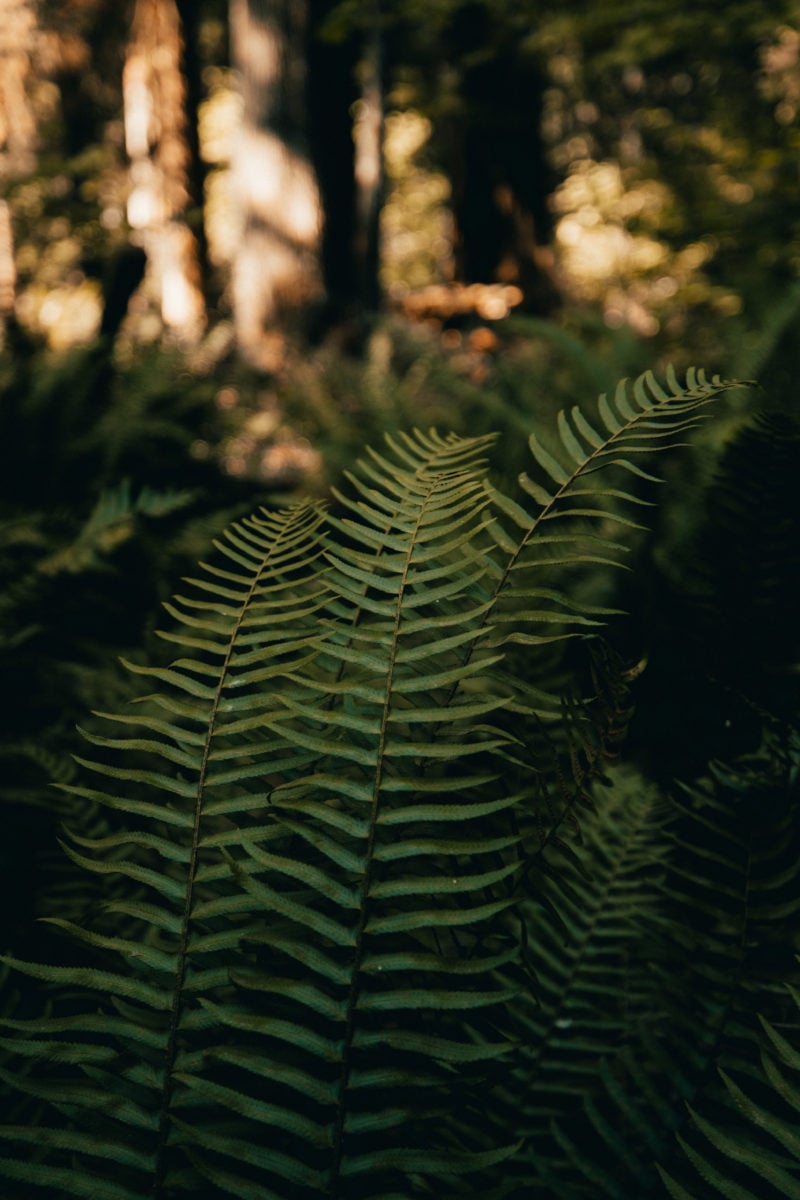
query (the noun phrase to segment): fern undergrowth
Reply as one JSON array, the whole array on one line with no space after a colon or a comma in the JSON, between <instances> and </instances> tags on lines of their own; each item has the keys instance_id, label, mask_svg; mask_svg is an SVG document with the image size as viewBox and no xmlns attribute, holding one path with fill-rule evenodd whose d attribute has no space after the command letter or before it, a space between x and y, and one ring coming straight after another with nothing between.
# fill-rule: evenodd
<instances>
[{"instance_id":1,"label":"fern undergrowth","mask_svg":"<svg viewBox=\"0 0 800 1200\"><path fill-rule=\"evenodd\" d=\"M471 1196L617 1197L742 1195L727 1183L730 1136L712 1124L721 1113L757 1128L736 1161L780 1195L798 1195L797 1157L787 1112L797 1101L797 1021L785 988L794 975L791 955L761 952L796 908L798 855L791 752L767 756L783 765L769 819L756 820L756 801L732 803L718 775L679 800L665 796L613 761L629 711L626 673L596 639L612 609L585 602L592 571L622 565L636 514L649 500L651 453L682 444L713 400L737 384L693 372L660 385L650 373L602 398L591 417L577 407L560 415L558 456L531 437L532 468L512 498L487 479L493 439L400 433L363 457L329 513L319 502L260 512L232 526L170 605L164 665L130 665L144 692L124 710L90 725L81 781L62 785L73 806L63 848L81 884L49 921L58 950L47 964L10 955L0 1063L7 1104L0 1169L12 1194L167 1200L177 1196L362 1200ZM569 686L565 646L595 646L590 695ZM774 1173L761 1132L774 1114L781 1159Z\"/></svg>"}]
</instances>

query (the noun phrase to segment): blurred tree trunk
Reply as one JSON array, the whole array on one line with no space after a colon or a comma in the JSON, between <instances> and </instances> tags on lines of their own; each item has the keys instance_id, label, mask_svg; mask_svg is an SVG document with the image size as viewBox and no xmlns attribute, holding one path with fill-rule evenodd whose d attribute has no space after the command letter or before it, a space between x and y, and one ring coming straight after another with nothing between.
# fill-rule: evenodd
<instances>
[{"instance_id":1,"label":"blurred tree trunk","mask_svg":"<svg viewBox=\"0 0 800 1200\"><path fill-rule=\"evenodd\" d=\"M320 189L324 217L321 247L321 260L326 298L321 324L324 330L356 317L359 303L354 267L355 207L354 143L352 114L360 97L356 75L359 56L359 42L352 32L343 37L332 38L326 35L325 22L339 0L326 0L315 6L316 19L308 40L309 144Z\"/></svg>"},{"instance_id":2,"label":"blurred tree trunk","mask_svg":"<svg viewBox=\"0 0 800 1200\"><path fill-rule=\"evenodd\" d=\"M198 115L200 106L205 97L199 49L201 7L197 0L176 0L182 28L182 53L180 67L184 80L186 99L186 136L188 156L186 185L189 199L188 221L196 239L198 263L202 292L207 299L211 293L211 272L205 224L205 193L208 170L201 153Z\"/></svg>"},{"instance_id":3,"label":"blurred tree trunk","mask_svg":"<svg viewBox=\"0 0 800 1200\"><path fill-rule=\"evenodd\" d=\"M31 58L36 30L36 14L31 0L0 0L0 193L6 191L12 180L31 174L35 167L38 142L37 124L28 89L33 78ZM5 199L0 199L0 323L3 328L13 314L16 289L16 270L11 207Z\"/></svg>"},{"instance_id":4,"label":"blurred tree trunk","mask_svg":"<svg viewBox=\"0 0 800 1200\"><path fill-rule=\"evenodd\" d=\"M369 5L361 27L350 28L336 36L326 30L326 19L339 5L339 0L329 0L314 7L315 20L309 41L309 129L311 148L323 202L322 264L327 300L324 326L343 326L350 346L358 348L381 301L379 280L380 216L384 191L383 149L384 115L383 38L378 0Z\"/></svg>"},{"instance_id":5,"label":"blurred tree trunk","mask_svg":"<svg viewBox=\"0 0 800 1200\"><path fill-rule=\"evenodd\" d=\"M355 129L356 238L355 253L359 295L365 311L374 312L379 308L381 297L379 278L380 256L380 216L384 199L385 179L383 157L384 123L384 49L379 0L373 0L369 22L365 33L363 53L359 71L361 92Z\"/></svg>"},{"instance_id":6,"label":"blurred tree trunk","mask_svg":"<svg viewBox=\"0 0 800 1200\"><path fill-rule=\"evenodd\" d=\"M493 37L491 16L484 6L470 3L459 10L452 24L450 48L454 63L461 62L460 112L448 120L448 153L456 231L455 276L464 283L500 282L520 287L525 309L547 315L561 300L553 276L553 259L549 246L552 224L547 201L555 185L546 158L541 129L544 80L532 59L520 53L516 44Z\"/></svg>"},{"instance_id":7,"label":"blurred tree trunk","mask_svg":"<svg viewBox=\"0 0 800 1200\"><path fill-rule=\"evenodd\" d=\"M232 179L241 225L239 243L233 265L231 291L238 347L249 360L267 371L278 369L283 360L287 336L305 333L324 297L322 262L322 203L308 136L307 71L308 6L305 0L230 0L231 57L240 74L243 100L242 125L232 161Z\"/></svg>"},{"instance_id":8,"label":"blurred tree trunk","mask_svg":"<svg viewBox=\"0 0 800 1200\"><path fill-rule=\"evenodd\" d=\"M164 324L186 340L193 341L201 335L206 320L197 238L186 220L192 198L190 192L192 154L189 135L189 122L196 122L196 112L187 112L187 85L182 71L183 53L180 19L175 0L135 0L131 30L123 76L126 149L130 159L131 190L128 201L128 220L145 249L154 281Z\"/></svg>"}]
</instances>

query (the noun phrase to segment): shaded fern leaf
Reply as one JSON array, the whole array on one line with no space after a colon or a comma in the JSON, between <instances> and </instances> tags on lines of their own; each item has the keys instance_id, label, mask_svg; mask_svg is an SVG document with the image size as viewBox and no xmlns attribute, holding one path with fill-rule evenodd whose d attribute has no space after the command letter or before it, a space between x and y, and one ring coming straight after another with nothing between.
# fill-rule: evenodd
<instances>
[{"instance_id":1,"label":"shaded fern leaf","mask_svg":"<svg viewBox=\"0 0 800 1200\"><path fill-rule=\"evenodd\" d=\"M170 609L183 624L169 635L183 655L168 667L134 668L156 689L116 720L116 737L89 736L103 755L84 767L100 776L100 785L67 789L112 814L114 832L99 837L75 836L67 852L90 876L114 877L119 886L99 909L93 928L55 921L78 940L74 966L41 965L8 959L11 965L66 997L46 1018L9 1022L5 1044L21 1063L17 1071L3 1073L16 1092L48 1110L34 1143L17 1129L3 1132L18 1150L2 1160L5 1175L60 1195L148 1196L203 1186L188 1152L193 1142L180 1131L179 1113L197 1108L198 1100L185 1080L187 1058L210 1055L221 1036L200 1003L231 1004L230 959L238 959L241 930L227 918L239 890L223 857L202 844L211 830L249 821L264 803L264 775L278 763L294 765L305 756L252 733L283 681L318 654L321 634L314 616L327 595L319 564L321 509L304 504L281 514L255 516L230 529L221 543L219 564L209 565Z\"/></svg>"},{"instance_id":2,"label":"shaded fern leaf","mask_svg":"<svg viewBox=\"0 0 800 1200\"><path fill-rule=\"evenodd\" d=\"M717 770L717 785L689 791L689 809L698 819L694 858L672 884L671 897L695 915L685 919L686 949L696 967L683 988L703 996L702 1021L683 1019L677 1029L676 1045L686 1065L705 1056L711 1071L700 1087L683 1089L685 1108L678 1140L683 1153L659 1157L659 1171L670 1195L712 1200L728 1195L773 1200L800 1195L800 1140L796 1137L800 1096L797 1085L798 1054L798 967L783 931L796 923L800 905L800 836L797 819L797 801L789 785L797 763L774 749L770 757L748 756L730 768ZM779 981L793 980L787 991ZM701 820L707 837L699 836Z\"/></svg>"},{"instance_id":3,"label":"shaded fern leaf","mask_svg":"<svg viewBox=\"0 0 800 1200\"><path fill-rule=\"evenodd\" d=\"M566 854L552 848L547 861L560 874L559 921L555 924L548 909L531 900L525 926L529 952L536 969L536 998L521 997L515 1006L523 1049L514 1075L515 1099L525 1136L524 1177L537 1195L567 1198L644 1195L652 1158L641 1152L641 1133L627 1099L637 1095L624 1066L629 1057L646 1062L647 1046L662 1014L650 967L653 948L659 939L661 887L665 870L667 812L662 798L633 772L617 772L607 798L598 795L596 811L581 817L582 839Z\"/></svg>"},{"instance_id":4,"label":"shaded fern leaf","mask_svg":"<svg viewBox=\"0 0 800 1200\"><path fill-rule=\"evenodd\" d=\"M599 397L596 413L588 416L577 406L559 416L559 449L553 453L533 434L529 443L539 470L539 481L524 473L520 478L521 496L513 500L489 485L494 517L489 531L496 545L492 561L492 590L485 617L486 637L479 644L505 653L505 676L519 735L527 749L530 780L539 777L548 739L554 744L556 768L531 796L521 831L538 888L544 890L555 916L560 909L563 875L558 865L548 866L549 846L565 844L564 830L579 828L576 818L592 778L603 775L603 761L620 737L607 709L603 732L584 704L565 705L565 683L549 692L549 680L564 681L563 646L568 639L592 639L616 610L596 603L597 572L621 566L631 533L642 526L629 515L651 502L639 493L639 480L657 481L640 463L683 440L703 417L707 405L738 383L690 369L683 384L670 368L664 386L649 371L632 382L623 380L612 394Z\"/></svg>"},{"instance_id":5,"label":"shaded fern leaf","mask_svg":"<svg viewBox=\"0 0 800 1200\"><path fill-rule=\"evenodd\" d=\"M612 611L577 601L574 585L569 594L557 588L540 592L530 572L554 567L578 570L602 566L621 566L626 547L619 534L627 527L641 528L630 512L651 503L633 488L638 480L659 482L643 465L648 456L682 443L689 432L703 419L705 406L728 390L745 386L741 381L726 381L690 367L683 385L670 367L663 386L650 370L633 381L621 380L613 395L601 395L591 420L578 405L558 417L559 450L553 454L534 433L528 441L539 471L539 480L525 473L520 476L521 500L513 499L489 487L498 514L491 530L506 558L497 583L498 604L492 609L495 643L514 642L537 646L599 626Z\"/></svg>"},{"instance_id":6,"label":"shaded fern leaf","mask_svg":"<svg viewBox=\"0 0 800 1200\"><path fill-rule=\"evenodd\" d=\"M794 988L788 989L796 1007L792 1018L782 1031L761 1017L760 1074L751 1069L746 1078L737 1080L723 1070L719 1072L726 1095L726 1104L711 1120L690 1108L694 1129L691 1138L678 1138L694 1176L685 1186L660 1165L658 1169L668 1194L676 1200L702 1200L706 1197L734 1196L744 1200L762 1200L766 1197L793 1200L800 1195L800 1090L798 1083L800 1068L800 993Z\"/></svg>"},{"instance_id":7,"label":"shaded fern leaf","mask_svg":"<svg viewBox=\"0 0 800 1200\"><path fill-rule=\"evenodd\" d=\"M565 1098L558 1102L559 1082L537 1099L554 1123L541 1133L535 1165L542 1195L566 1200L662 1196L662 1175L674 1184L674 1195L699 1200L731 1195L783 1196L768 1189L767 1174L747 1191L736 1191L750 1170L720 1149L727 1142L746 1148L753 1141L737 1110L748 1096L759 1104L766 1096L763 1072L758 1072L758 1025L753 1012L760 1008L783 1026L791 1018L777 980L792 974L793 965L779 930L797 912L800 877L796 807L784 785L782 805L764 803L765 792L777 782L746 761L725 772L726 786L708 781L688 791L682 801L656 801L661 818L654 827L650 861L640 859L638 872L618 871L614 882L636 902L617 924L610 942L625 970L615 978L612 957L599 964L580 1010L583 1023L597 1022L601 1036L564 1035L564 1058L583 1063L583 1076L572 1082L565 1071ZM742 798L748 788L758 788L761 802L754 808ZM717 1183L705 1187L688 1167L681 1146L703 1178ZM589 855L588 866L594 878L603 852ZM766 1112L791 1121L791 1115L767 1104ZM608 1018L616 1008L622 1019L616 1027ZM614 921L613 907L598 922ZM629 819L621 821L622 831L633 832ZM622 798L618 782L612 800Z\"/></svg>"},{"instance_id":8,"label":"shaded fern leaf","mask_svg":"<svg viewBox=\"0 0 800 1200\"><path fill-rule=\"evenodd\" d=\"M99 497L93 509L72 543L49 555L38 564L38 571L45 575L55 575L62 572L77 573L96 566L111 552L133 535L137 518L141 515L157 518L168 515L188 506L196 498L196 493L189 490L176 490L161 491L145 486L136 497L132 497L130 480L124 480L114 489L105 489Z\"/></svg>"},{"instance_id":9,"label":"shaded fern leaf","mask_svg":"<svg viewBox=\"0 0 800 1200\"><path fill-rule=\"evenodd\" d=\"M480 650L464 662L463 650L483 629L485 556L474 544L485 523L482 457L489 442L418 433L389 440L387 455L371 452L351 477L353 493L337 495L342 513L331 519L327 555L332 599L323 618L327 636L314 668L267 718L272 733L309 752L309 767L270 791L269 824L240 841L250 861L237 874L252 906L277 916L245 933L246 944L258 949L254 968L232 974L240 999L230 1025L251 1036L250 1060L265 1064L276 1046L295 1074L294 1090L306 1099L324 1083L325 1098L314 1096L314 1110L326 1115L326 1140L317 1150L298 1141L297 1159L318 1169L326 1196L388 1195L402 1179L403 1194L449 1194L462 1176L475 1185L518 1149L511 1130L489 1141L476 1107L514 1050L505 1008L519 986L517 927L512 919L519 864L512 812L519 799L504 777L511 737L494 719L505 701L490 677L498 655ZM226 1172L239 1169L234 1148Z\"/></svg>"},{"instance_id":10,"label":"shaded fern leaf","mask_svg":"<svg viewBox=\"0 0 800 1200\"><path fill-rule=\"evenodd\" d=\"M625 717L625 689L599 682L590 707L554 693L531 655L565 634L591 637L608 612L567 597L545 573L557 564L585 569L616 555L616 501L640 503L635 493L613 486L594 494L588 477L607 466L640 476L635 456L680 438L727 383L695 375L662 389L649 375L602 401L592 422L575 412L561 421L563 460L534 443L546 484L523 481L525 507L487 487L484 460L492 439L399 434L359 463L330 518L312 504L254 517L229 529L214 561L167 607L176 624L162 635L177 655L167 666L130 666L151 691L99 732L91 728L93 786L69 786L70 793L109 818L69 836L66 853L104 898L91 924L61 914L50 922L74 941L69 957L48 965L5 959L56 997L44 1017L4 1020L5 1078L16 1101L0 1173L51 1195L142 1198L242 1196L259 1200L498 1196L531 1180L552 1187L542 1145L577 1197L609 1176L607 1151L623 1153L601 1105L627 1112L624 1091L661 1064L662 1039L639 1029L655 986L634 955L651 932L660 859L647 797L620 806L596 804L581 841L577 816ZM713 1060L714 1020L698 1055L683 1025L678 1046L692 1068L680 1100L697 1093L696 1076ZM607 1156L580 1158L567 1117L573 1112ZM724 954L735 959L726 893L722 905ZM663 883L661 898L681 909L677 872ZM647 1072L618 1047L648 1045ZM636 1122L637 1156L653 1125L649 1115ZM560 1020L581 1026L573 1045L562 1044ZM557 952L565 937L572 950L566 970ZM691 895L706 897L699 868ZM714 926L703 933L710 947L721 941ZM684 1075L665 1073L680 1092Z\"/></svg>"}]
</instances>

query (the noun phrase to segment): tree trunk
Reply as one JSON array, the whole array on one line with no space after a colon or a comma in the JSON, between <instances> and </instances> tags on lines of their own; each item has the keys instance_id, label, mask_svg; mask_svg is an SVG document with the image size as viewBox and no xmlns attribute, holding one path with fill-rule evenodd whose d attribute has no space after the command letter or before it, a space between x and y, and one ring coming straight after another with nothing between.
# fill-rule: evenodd
<instances>
[{"instance_id":1,"label":"tree trunk","mask_svg":"<svg viewBox=\"0 0 800 1200\"><path fill-rule=\"evenodd\" d=\"M0 151L2 155L1 170L4 178L31 174L36 164L37 124L28 89L32 77L31 56L36 25L36 16L30 0L0 0Z\"/></svg>"},{"instance_id":2,"label":"tree trunk","mask_svg":"<svg viewBox=\"0 0 800 1200\"><path fill-rule=\"evenodd\" d=\"M185 218L190 201L189 174L191 156L187 135L186 87L181 69L182 53L180 22L175 0L135 0L130 41L123 76L126 148L130 158L132 187L128 202L128 219L145 249L157 291L163 323L187 341L197 340L205 324L205 304L202 290L197 241Z\"/></svg>"},{"instance_id":3,"label":"tree trunk","mask_svg":"<svg viewBox=\"0 0 800 1200\"><path fill-rule=\"evenodd\" d=\"M356 231L355 256L358 275L358 292L364 310L368 313L378 311L381 299L379 276L380 260L380 217L384 199L385 179L383 156L384 124L384 51L379 0L373 0L371 18L365 34L363 58L360 65L361 99L355 133Z\"/></svg>"},{"instance_id":4,"label":"tree trunk","mask_svg":"<svg viewBox=\"0 0 800 1200\"><path fill-rule=\"evenodd\" d=\"M460 10L453 24L451 44L461 64L461 112L447 122L449 168L456 228L455 275L461 282L514 284L522 290L526 309L544 314L556 307L560 299L552 277L552 256L548 246L552 230L547 198L554 188L541 134L543 79L535 63L511 45L493 46L491 18L483 6L469 5Z\"/></svg>"},{"instance_id":5,"label":"tree trunk","mask_svg":"<svg viewBox=\"0 0 800 1200\"><path fill-rule=\"evenodd\" d=\"M302 0L229 0L232 59L240 73L243 101L242 125L232 161L232 179L241 225L239 245L234 259L231 284L234 320L239 348L250 361L265 370L277 370L283 361L287 336L305 333L324 296L322 268L322 205L318 181L311 161L307 130L307 65L306 60L307 4Z\"/></svg>"},{"instance_id":6,"label":"tree trunk","mask_svg":"<svg viewBox=\"0 0 800 1200\"><path fill-rule=\"evenodd\" d=\"M189 204L188 221L195 238L201 289L206 298L210 296L212 274L210 265L204 215L207 169L200 152L198 112L205 95L199 51L200 7L198 0L176 0L182 28L181 59L179 65L185 86L186 138L188 155L186 181Z\"/></svg>"},{"instance_id":7,"label":"tree trunk","mask_svg":"<svg viewBox=\"0 0 800 1200\"><path fill-rule=\"evenodd\" d=\"M38 141L36 120L29 94L29 84L32 80L31 54L36 26L35 12L29 0L0 0L0 192L5 191L12 180L33 173L36 163ZM5 199L0 201L0 334L5 329L7 321L13 317L16 294L16 271L12 211Z\"/></svg>"},{"instance_id":8,"label":"tree trunk","mask_svg":"<svg viewBox=\"0 0 800 1200\"><path fill-rule=\"evenodd\" d=\"M327 301L322 331L338 326L345 332L348 347L358 349L381 302L379 278L380 218L384 192L383 141L384 110L383 39L378 0L373 0L365 19L366 29L350 29L346 36L326 37L325 22L340 0L326 0L314 6L315 20L309 39L309 128L312 154L323 203L322 265Z\"/></svg>"}]
</instances>

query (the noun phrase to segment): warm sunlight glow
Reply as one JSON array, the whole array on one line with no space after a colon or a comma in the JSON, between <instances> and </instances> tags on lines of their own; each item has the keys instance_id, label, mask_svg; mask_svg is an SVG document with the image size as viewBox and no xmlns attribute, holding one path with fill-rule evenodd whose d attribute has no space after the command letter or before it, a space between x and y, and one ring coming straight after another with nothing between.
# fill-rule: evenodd
<instances>
[{"instance_id":1,"label":"warm sunlight glow","mask_svg":"<svg viewBox=\"0 0 800 1200\"><path fill-rule=\"evenodd\" d=\"M16 268L14 258L13 232L10 207L6 201L0 199L0 313L8 312L13 308L16 284Z\"/></svg>"},{"instance_id":2,"label":"warm sunlight glow","mask_svg":"<svg viewBox=\"0 0 800 1200\"><path fill-rule=\"evenodd\" d=\"M305 246L314 246L320 234L321 226L320 202L314 173L308 162L288 148L280 138L268 131L246 127L240 132L232 163L237 186L237 198L244 208L252 211L256 219L261 218L280 236Z\"/></svg>"},{"instance_id":3,"label":"warm sunlight glow","mask_svg":"<svg viewBox=\"0 0 800 1200\"><path fill-rule=\"evenodd\" d=\"M322 227L321 205L315 177L310 164L269 131L246 127L240 132L232 163L231 188L243 236L237 237L231 280L238 343L247 349L248 358L263 370L273 371L279 368L285 349L284 335L272 327L283 315L292 316L319 297L321 291L317 255Z\"/></svg>"},{"instance_id":4,"label":"warm sunlight glow","mask_svg":"<svg viewBox=\"0 0 800 1200\"><path fill-rule=\"evenodd\" d=\"M381 274L383 286L391 297L398 298L413 290L441 283L451 277L453 227L449 208L450 184L443 172L430 169L416 159L432 135L432 123L419 113L410 109L391 113L386 116L384 152L388 189L387 197L381 216L382 256Z\"/></svg>"},{"instance_id":5,"label":"warm sunlight glow","mask_svg":"<svg viewBox=\"0 0 800 1200\"><path fill-rule=\"evenodd\" d=\"M600 304L607 324L614 328L627 324L643 337L654 336L660 329L662 320L675 310L682 297L711 302L719 313L737 312L737 296L711 286L701 272L717 248L710 239L700 239L675 251L659 235L669 215L672 198L667 185L653 180L628 179L620 164L580 159L556 193L552 204L558 216L555 233L560 266L572 295L580 301ZM736 183L726 175L730 188ZM719 183L721 194L727 184ZM735 198L745 200L737 190ZM724 177L721 167L717 177Z\"/></svg>"},{"instance_id":6,"label":"warm sunlight glow","mask_svg":"<svg viewBox=\"0 0 800 1200\"><path fill-rule=\"evenodd\" d=\"M54 288L36 286L28 288L20 296L16 305L18 318L28 327L44 336L50 350L59 351L89 342L97 334L100 324L102 309L100 289L95 281L83 280L75 286L65 285Z\"/></svg>"},{"instance_id":7,"label":"warm sunlight glow","mask_svg":"<svg viewBox=\"0 0 800 1200\"><path fill-rule=\"evenodd\" d=\"M139 55L132 55L127 60L123 74L124 122L126 151L131 160L135 160L148 154L150 146L150 135L152 116L151 94L149 86L149 69L146 59Z\"/></svg>"},{"instance_id":8,"label":"warm sunlight glow","mask_svg":"<svg viewBox=\"0 0 800 1200\"><path fill-rule=\"evenodd\" d=\"M234 60L239 63L243 74L256 87L267 86L275 80L280 68L280 49L277 37L264 20L249 19L247 12L248 0L230 0L230 24L231 40L234 45Z\"/></svg>"},{"instance_id":9,"label":"warm sunlight glow","mask_svg":"<svg viewBox=\"0 0 800 1200\"><path fill-rule=\"evenodd\" d=\"M185 225L174 223L165 230L163 249L164 257L161 273L161 312L165 325L179 331L190 339L198 337L202 331L205 318L205 312L202 294L198 286L188 276L185 266L190 248L191 234Z\"/></svg>"}]
</instances>

